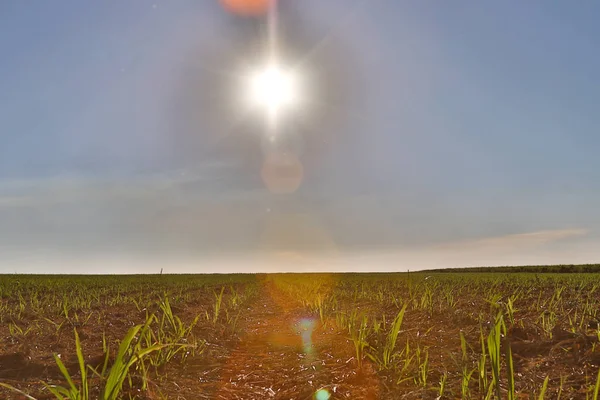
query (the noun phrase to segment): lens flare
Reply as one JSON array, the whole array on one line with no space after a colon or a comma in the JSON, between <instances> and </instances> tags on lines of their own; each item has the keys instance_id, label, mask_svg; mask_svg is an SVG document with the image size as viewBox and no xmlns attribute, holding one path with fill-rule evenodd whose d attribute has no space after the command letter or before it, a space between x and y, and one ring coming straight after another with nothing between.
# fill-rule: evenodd
<instances>
[{"instance_id":1,"label":"lens flare","mask_svg":"<svg viewBox=\"0 0 600 400\"><path fill-rule=\"evenodd\" d=\"M275 3L275 0L220 0L222 5L228 10L233 13L241 15L250 16L256 16L265 14L270 9L271 5Z\"/></svg>"},{"instance_id":2,"label":"lens flare","mask_svg":"<svg viewBox=\"0 0 600 400\"><path fill-rule=\"evenodd\" d=\"M262 179L269 191L276 194L285 194L294 193L300 186L303 179L304 172L303 167L299 159L294 154L283 152L277 152L268 155L265 159L261 173Z\"/></svg>"},{"instance_id":3,"label":"lens flare","mask_svg":"<svg viewBox=\"0 0 600 400\"><path fill-rule=\"evenodd\" d=\"M302 318L297 324L297 328L302 340L303 348L304 352L308 355L312 354L313 350L313 342L312 340L313 332L316 326L316 321L311 318Z\"/></svg>"},{"instance_id":4,"label":"lens flare","mask_svg":"<svg viewBox=\"0 0 600 400\"><path fill-rule=\"evenodd\" d=\"M265 105L270 108L290 105L294 103L296 95L296 91L295 82L292 74L286 72L276 65L271 65L253 75L251 82L251 87L253 99L258 103Z\"/></svg>"},{"instance_id":5,"label":"lens flare","mask_svg":"<svg viewBox=\"0 0 600 400\"><path fill-rule=\"evenodd\" d=\"M249 75L248 84L248 94L250 105L264 110L267 114L269 121L273 122L282 110L291 108L299 104L299 87L296 75L292 71L285 69L274 63L260 69Z\"/></svg>"}]
</instances>

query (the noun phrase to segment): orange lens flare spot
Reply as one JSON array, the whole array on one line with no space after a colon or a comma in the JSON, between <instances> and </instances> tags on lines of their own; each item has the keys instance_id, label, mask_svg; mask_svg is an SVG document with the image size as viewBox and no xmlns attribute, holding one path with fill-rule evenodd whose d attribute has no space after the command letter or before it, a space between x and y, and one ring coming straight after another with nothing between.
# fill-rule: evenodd
<instances>
[{"instance_id":1,"label":"orange lens flare spot","mask_svg":"<svg viewBox=\"0 0 600 400\"><path fill-rule=\"evenodd\" d=\"M220 0L224 7L231 12L242 15L251 16L261 15L266 13L275 0Z\"/></svg>"},{"instance_id":2,"label":"orange lens flare spot","mask_svg":"<svg viewBox=\"0 0 600 400\"><path fill-rule=\"evenodd\" d=\"M263 165L261 173L263 181L268 189L273 193L281 194L292 193L298 189L302 181L304 172L302 164L295 155L286 153L274 153L268 155Z\"/></svg>"}]
</instances>

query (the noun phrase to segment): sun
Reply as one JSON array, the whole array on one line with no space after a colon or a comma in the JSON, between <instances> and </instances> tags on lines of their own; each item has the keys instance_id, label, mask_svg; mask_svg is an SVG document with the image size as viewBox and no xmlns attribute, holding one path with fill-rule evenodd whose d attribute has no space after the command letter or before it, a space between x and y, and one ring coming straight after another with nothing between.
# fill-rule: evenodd
<instances>
[{"instance_id":1,"label":"sun","mask_svg":"<svg viewBox=\"0 0 600 400\"><path fill-rule=\"evenodd\" d=\"M300 94L298 78L294 72L274 63L272 63L257 69L250 74L248 82L248 95L251 105L265 111L269 117L275 118L283 111L298 106Z\"/></svg>"}]
</instances>

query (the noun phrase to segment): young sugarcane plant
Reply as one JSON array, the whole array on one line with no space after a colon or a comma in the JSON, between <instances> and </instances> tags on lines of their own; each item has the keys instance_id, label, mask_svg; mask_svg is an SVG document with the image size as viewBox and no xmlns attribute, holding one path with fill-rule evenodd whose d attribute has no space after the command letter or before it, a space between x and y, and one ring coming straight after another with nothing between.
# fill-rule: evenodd
<instances>
[{"instance_id":1,"label":"young sugarcane plant","mask_svg":"<svg viewBox=\"0 0 600 400\"><path fill-rule=\"evenodd\" d=\"M497 399L502 399L501 393L500 382L501 354L500 344L501 346L501 330L503 323L503 318L501 314L499 314L496 320L496 322L489 335L487 340L488 348L488 352L492 369L492 381L491 385L495 388Z\"/></svg>"},{"instance_id":2,"label":"young sugarcane plant","mask_svg":"<svg viewBox=\"0 0 600 400\"><path fill-rule=\"evenodd\" d=\"M368 354L369 358L370 358L379 365L381 369L388 369L392 366L396 348L397 339L401 328L404 316L407 307L406 303L396 316L388 333L381 357L373 354Z\"/></svg>"}]
</instances>

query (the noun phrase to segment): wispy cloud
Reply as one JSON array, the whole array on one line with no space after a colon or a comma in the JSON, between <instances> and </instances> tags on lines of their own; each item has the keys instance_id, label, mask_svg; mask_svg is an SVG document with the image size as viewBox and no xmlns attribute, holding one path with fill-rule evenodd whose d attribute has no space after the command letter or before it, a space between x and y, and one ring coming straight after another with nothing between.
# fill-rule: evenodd
<instances>
[{"instance_id":1,"label":"wispy cloud","mask_svg":"<svg viewBox=\"0 0 600 400\"><path fill-rule=\"evenodd\" d=\"M559 241L571 238L585 236L590 232L586 229L582 228L571 228L569 229L564 229L546 230L522 233L499 236L472 240L447 243L437 246L436 249L452 249L456 250L463 249L496 249L500 250L528 248Z\"/></svg>"},{"instance_id":2,"label":"wispy cloud","mask_svg":"<svg viewBox=\"0 0 600 400\"><path fill-rule=\"evenodd\" d=\"M66 175L40 179L0 180L0 211L24 207L49 207L59 204L85 204L108 205L115 201L156 202L157 198L166 197L164 206L169 206L168 201L173 201L172 195L192 197L208 193L217 202L228 196L240 197L255 194L256 188L251 185L240 185L244 180L238 177L235 163L225 161L217 161L203 164L199 167L164 171L150 174L118 178L107 178Z\"/></svg>"}]
</instances>

